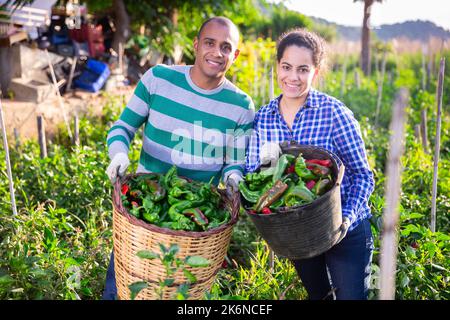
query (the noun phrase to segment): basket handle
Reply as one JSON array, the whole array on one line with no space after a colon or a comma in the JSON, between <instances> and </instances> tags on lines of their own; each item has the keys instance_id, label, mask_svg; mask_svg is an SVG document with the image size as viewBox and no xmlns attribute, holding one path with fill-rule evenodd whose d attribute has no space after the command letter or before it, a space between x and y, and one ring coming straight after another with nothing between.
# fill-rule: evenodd
<instances>
[{"instance_id":1,"label":"basket handle","mask_svg":"<svg viewBox=\"0 0 450 320\"><path fill-rule=\"evenodd\" d=\"M336 185L341 185L343 178L345 170L345 167L343 163L342 162L339 168L338 174L336 182Z\"/></svg>"}]
</instances>

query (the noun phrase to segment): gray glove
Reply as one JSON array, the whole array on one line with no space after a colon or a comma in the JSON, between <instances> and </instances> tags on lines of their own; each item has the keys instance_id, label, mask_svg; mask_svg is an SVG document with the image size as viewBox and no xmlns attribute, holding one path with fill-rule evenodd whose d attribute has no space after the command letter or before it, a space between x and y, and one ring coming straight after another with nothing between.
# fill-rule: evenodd
<instances>
[{"instance_id":1,"label":"gray glove","mask_svg":"<svg viewBox=\"0 0 450 320\"><path fill-rule=\"evenodd\" d=\"M124 176L127 169L130 163L128 156L126 153L117 153L113 158L106 171L108 176L113 184L114 183L115 183L117 176Z\"/></svg>"},{"instance_id":2,"label":"gray glove","mask_svg":"<svg viewBox=\"0 0 450 320\"><path fill-rule=\"evenodd\" d=\"M281 149L278 143L272 142L268 142L264 144L263 144L260 151L260 161L261 165L272 163L272 166L275 165L278 159L281 152Z\"/></svg>"},{"instance_id":3,"label":"gray glove","mask_svg":"<svg viewBox=\"0 0 450 320\"><path fill-rule=\"evenodd\" d=\"M242 179L244 178L240 175L236 173L231 173L228 177L226 181L226 189L228 197L232 198L231 197L234 193L238 192L238 188L240 181L244 180Z\"/></svg>"}]
</instances>

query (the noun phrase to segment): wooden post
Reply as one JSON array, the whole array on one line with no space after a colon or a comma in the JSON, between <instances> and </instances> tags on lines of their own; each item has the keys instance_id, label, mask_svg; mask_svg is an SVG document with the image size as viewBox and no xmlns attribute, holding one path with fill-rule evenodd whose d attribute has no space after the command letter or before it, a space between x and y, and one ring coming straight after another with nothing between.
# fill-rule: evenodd
<instances>
[{"instance_id":1,"label":"wooden post","mask_svg":"<svg viewBox=\"0 0 450 320\"><path fill-rule=\"evenodd\" d=\"M433 182L432 191L432 199L431 222L431 231L434 232L436 231L436 205L437 189L438 167L439 162L440 142L441 120L442 105L443 91L444 73L445 69L445 58L441 58L440 63L440 68L438 82L437 110L436 142L435 144L434 165Z\"/></svg>"},{"instance_id":2,"label":"wooden post","mask_svg":"<svg viewBox=\"0 0 450 320\"><path fill-rule=\"evenodd\" d=\"M17 128L14 128L13 130L14 134L15 142L16 149L19 149L20 147L20 136L19 132Z\"/></svg>"},{"instance_id":3,"label":"wooden post","mask_svg":"<svg viewBox=\"0 0 450 320\"><path fill-rule=\"evenodd\" d=\"M2 131L3 143L5 151L5 153L7 173L9 181L9 186L10 192L11 204L13 215L17 215L17 209L15 199L14 186L13 182L11 166L10 161L9 150L8 146L6 130L3 113L1 98L1 89L0 92L0 123Z\"/></svg>"},{"instance_id":4,"label":"wooden post","mask_svg":"<svg viewBox=\"0 0 450 320\"><path fill-rule=\"evenodd\" d=\"M70 139L73 139L66 113L63 101L58 87L56 78L52 63L51 62L49 54L47 49L45 49L46 56L47 58L47 62L49 66L54 88L56 92L60 106L62 110L63 118L66 125L66 127L68 131L68 135Z\"/></svg>"},{"instance_id":5,"label":"wooden post","mask_svg":"<svg viewBox=\"0 0 450 320\"><path fill-rule=\"evenodd\" d=\"M74 119L74 139L73 143L77 146L79 146L79 121L78 114L75 114Z\"/></svg>"},{"instance_id":6,"label":"wooden post","mask_svg":"<svg viewBox=\"0 0 450 320\"><path fill-rule=\"evenodd\" d=\"M68 92L72 92L72 87L71 89L74 73L76 68L77 60L78 59L77 56L75 56L72 61L71 68L69 75L69 79L68 79L66 91Z\"/></svg>"},{"instance_id":7,"label":"wooden post","mask_svg":"<svg viewBox=\"0 0 450 320\"><path fill-rule=\"evenodd\" d=\"M386 63L386 51L384 51L383 54L381 70L381 75L378 79L378 94L376 110L375 121L375 127L378 127L379 118L381 106L382 96L383 87L385 71Z\"/></svg>"},{"instance_id":8,"label":"wooden post","mask_svg":"<svg viewBox=\"0 0 450 320\"><path fill-rule=\"evenodd\" d=\"M423 149L425 153L429 153L428 148L428 141L427 122L427 112L425 108L421 110L421 125L422 143Z\"/></svg>"},{"instance_id":9,"label":"wooden post","mask_svg":"<svg viewBox=\"0 0 450 320\"><path fill-rule=\"evenodd\" d=\"M344 95L346 90L345 91L346 81L347 63L347 55L345 55L344 60L342 67L342 74L341 85L340 96L342 99Z\"/></svg>"},{"instance_id":10,"label":"wooden post","mask_svg":"<svg viewBox=\"0 0 450 320\"><path fill-rule=\"evenodd\" d=\"M415 138L420 142L422 137L421 134L421 128L420 124L416 124L414 127L415 134Z\"/></svg>"},{"instance_id":11,"label":"wooden post","mask_svg":"<svg viewBox=\"0 0 450 320\"><path fill-rule=\"evenodd\" d=\"M402 168L400 160L404 152L404 148L405 108L408 102L408 92L406 88L401 88L396 97L394 104L393 115L390 127L390 132L392 132L390 139L388 159L387 164L385 196L386 200L386 205L383 214L383 219L382 236L380 249L380 292L379 299L384 300L391 300L395 299L395 285L396 263L398 239L397 238L397 227L399 216L398 207L401 190L401 176Z\"/></svg>"},{"instance_id":12,"label":"wooden post","mask_svg":"<svg viewBox=\"0 0 450 320\"><path fill-rule=\"evenodd\" d=\"M431 79L432 71L433 58L433 54L430 52L428 61L427 66L427 74L426 79L427 77L426 85L426 89L429 90L430 90Z\"/></svg>"},{"instance_id":13,"label":"wooden post","mask_svg":"<svg viewBox=\"0 0 450 320\"><path fill-rule=\"evenodd\" d=\"M38 115L37 118L38 136L38 140L40 147L40 157L43 158L47 157L47 151L45 133L45 129L44 120L42 115Z\"/></svg>"},{"instance_id":14,"label":"wooden post","mask_svg":"<svg viewBox=\"0 0 450 320\"><path fill-rule=\"evenodd\" d=\"M426 48L425 45L422 49L421 61L422 63L422 72L421 87L424 92L426 89L426 65L425 58L426 52Z\"/></svg>"},{"instance_id":15,"label":"wooden post","mask_svg":"<svg viewBox=\"0 0 450 320\"><path fill-rule=\"evenodd\" d=\"M355 85L357 89L360 89L361 85L361 82L360 75L359 71L355 69L354 72L354 77Z\"/></svg>"}]
</instances>

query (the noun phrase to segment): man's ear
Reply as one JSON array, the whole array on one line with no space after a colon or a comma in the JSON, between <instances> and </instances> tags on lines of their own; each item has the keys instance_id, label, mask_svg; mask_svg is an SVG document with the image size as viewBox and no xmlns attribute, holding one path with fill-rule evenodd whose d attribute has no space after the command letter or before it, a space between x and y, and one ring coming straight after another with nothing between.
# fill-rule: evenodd
<instances>
[{"instance_id":1,"label":"man's ear","mask_svg":"<svg viewBox=\"0 0 450 320\"><path fill-rule=\"evenodd\" d=\"M233 62L236 60L240 53L240 50L238 49L236 49L234 55Z\"/></svg>"},{"instance_id":2,"label":"man's ear","mask_svg":"<svg viewBox=\"0 0 450 320\"><path fill-rule=\"evenodd\" d=\"M194 50L196 53L198 46L198 40L197 36L195 38L194 36L193 44Z\"/></svg>"}]
</instances>

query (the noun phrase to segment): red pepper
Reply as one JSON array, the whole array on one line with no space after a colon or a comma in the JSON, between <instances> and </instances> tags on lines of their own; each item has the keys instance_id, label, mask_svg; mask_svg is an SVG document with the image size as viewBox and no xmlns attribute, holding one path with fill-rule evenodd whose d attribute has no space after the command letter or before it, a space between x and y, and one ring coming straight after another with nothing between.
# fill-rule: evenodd
<instances>
[{"instance_id":1,"label":"red pepper","mask_svg":"<svg viewBox=\"0 0 450 320\"><path fill-rule=\"evenodd\" d=\"M287 168L286 171L287 174L294 173L295 171L295 164L293 164Z\"/></svg>"},{"instance_id":2,"label":"red pepper","mask_svg":"<svg viewBox=\"0 0 450 320\"><path fill-rule=\"evenodd\" d=\"M411 245L412 248L417 249L419 248L419 244L417 242L413 242Z\"/></svg>"},{"instance_id":3,"label":"red pepper","mask_svg":"<svg viewBox=\"0 0 450 320\"><path fill-rule=\"evenodd\" d=\"M123 184L121 188L121 193L124 195L126 195L127 191L128 193L129 188L127 184Z\"/></svg>"},{"instance_id":4,"label":"red pepper","mask_svg":"<svg viewBox=\"0 0 450 320\"><path fill-rule=\"evenodd\" d=\"M330 159L321 160L319 159L308 159L310 160L305 160L305 163L316 164L318 164L327 167L332 167L332 163Z\"/></svg>"},{"instance_id":5,"label":"red pepper","mask_svg":"<svg viewBox=\"0 0 450 320\"><path fill-rule=\"evenodd\" d=\"M311 180L306 183L306 187L310 190L315 186L316 182L315 180Z\"/></svg>"},{"instance_id":6,"label":"red pepper","mask_svg":"<svg viewBox=\"0 0 450 320\"><path fill-rule=\"evenodd\" d=\"M271 208L265 207L264 207L261 212L263 213L261 214L268 214L272 213L270 209Z\"/></svg>"}]
</instances>

